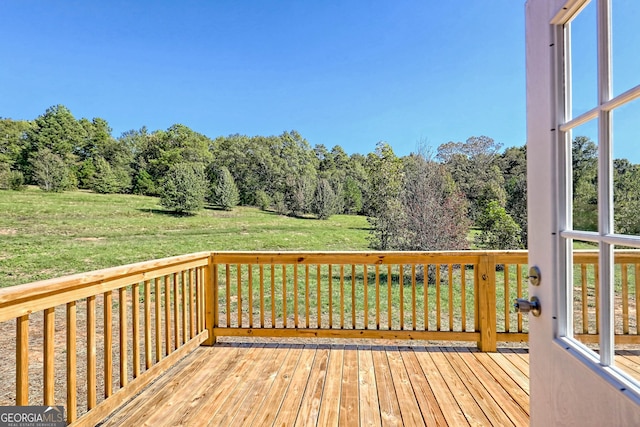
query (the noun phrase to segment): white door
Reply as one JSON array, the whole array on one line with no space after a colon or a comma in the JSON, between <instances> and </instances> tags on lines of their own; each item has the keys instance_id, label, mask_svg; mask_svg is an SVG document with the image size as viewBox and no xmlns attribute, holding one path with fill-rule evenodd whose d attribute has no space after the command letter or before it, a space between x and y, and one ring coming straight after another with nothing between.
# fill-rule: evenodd
<instances>
[{"instance_id":1,"label":"white door","mask_svg":"<svg viewBox=\"0 0 640 427\"><path fill-rule=\"evenodd\" d=\"M615 59L618 52L640 56L639 41L619 39L612 45L612 35L616 36L616 25L624 25L625 15L614 15L625 8L638 9L640 0L527 0L526 7L527 130L529 239L529 264L538 266L541 272L540 285L529 287L529 295L538 297L541 305L540 317L529 315L530 335L531 423L535 426L575 425L580 426L640 426L640 384L621 367L616 366L614 355L614 319L617 313L614 286L613 252L617 245L640 249L640 236L622 234L614 221L613 191L614 155L625 156L620 150L629 127L635 127L635 152L640 151L640 69L625 70L625 61ZM574 248L591 244L598 250L599 290L596 303L599 307L599 343L588 347L574 339L574 296L572 255ZM582 134L597 146L593 193L596 198L592 225L577 221L578 202L574 203L573 192L578 174L572 154L572 141ZM640 24L636 18L628 30L640 32Z\"/></svg>"}]
</instances>

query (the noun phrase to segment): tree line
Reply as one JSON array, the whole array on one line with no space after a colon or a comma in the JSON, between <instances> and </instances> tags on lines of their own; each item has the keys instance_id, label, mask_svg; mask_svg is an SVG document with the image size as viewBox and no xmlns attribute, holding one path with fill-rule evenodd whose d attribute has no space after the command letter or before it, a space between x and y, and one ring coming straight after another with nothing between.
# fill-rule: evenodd
<instances>
[{"instance_id":1,"label":"tree line","mask_svg":"<svg viewBox=\"0 0 640 427\"><path fill-rule=\"evenodd\" d=\"M388 143L379 142L372 153L348 155L338 144L330 149L322 145L312 146L295 130L272 136L249 136L237 134L212 139L178 123L165 130L150 131L146 127L125 132L116 139L105 118L76 119L65 105L56 105L34 120L0 119L0 188L21 189L25 184L37 185L45 191L60 191L79 188L101 193L128 193L160 197L162 206L178 213L191 213L208 206L229 210L238 205L254 206L284 215L325 219L335 214L367 215L370 225L370 247L382 250L448 250L468 248L472 244L480 248L511 249L527 247L526 208L526 147L511 147L501 151L502 145L487 136L471 137L463 142L450 142L440 145L434 152L423 146L409 156L397 157ZM595 143L580 136L574 142L574 223L589 228L597 223L597 205L594 196L597 165ZM625 232L639 232L640 225L633 210L640 207L638 197L639 167L625 160L616 162L616 220ZM476 228L473 241L468 240L470 228Z\"/></svg>"}]
</instances>

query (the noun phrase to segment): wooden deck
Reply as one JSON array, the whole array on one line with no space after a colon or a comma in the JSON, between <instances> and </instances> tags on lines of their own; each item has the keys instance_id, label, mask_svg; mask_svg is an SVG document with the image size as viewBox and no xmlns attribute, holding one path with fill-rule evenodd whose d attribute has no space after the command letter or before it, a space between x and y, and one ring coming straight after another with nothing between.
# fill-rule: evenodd
<instances>
[{"instance_id":1,"label":"wooden deck","mask_svg":"<svg viewBox=\"0 0 640 427\"><path fill-rule=\"evenodd\" d=\"M479 425L520 426L529 424L529 357L526 349L500 349L498 353L481 353L472 348L380 345L342 345L236 342L199 348L105 421L104 426L129 425L170 426L287 425L413 425Z\"/></svg>"}]
</instances>

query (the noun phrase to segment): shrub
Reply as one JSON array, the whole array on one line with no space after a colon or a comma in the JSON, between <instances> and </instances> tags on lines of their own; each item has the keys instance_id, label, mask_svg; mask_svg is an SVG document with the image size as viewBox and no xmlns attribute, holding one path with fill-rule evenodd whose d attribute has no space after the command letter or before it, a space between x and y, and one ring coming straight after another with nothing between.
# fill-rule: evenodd
<instances>
[{"instance_id":1,"label":"shrub","mask_svg":"<svg viewBox=\"0 0 640 427\"><path fill-rule=\"evenodd\" d=\"M24 182L25 182L23 173L19 171L11 171L9 174L9 185L12 190L17 191L21 191L25 189L25 185Z\"/></svg>"}]
</instances>

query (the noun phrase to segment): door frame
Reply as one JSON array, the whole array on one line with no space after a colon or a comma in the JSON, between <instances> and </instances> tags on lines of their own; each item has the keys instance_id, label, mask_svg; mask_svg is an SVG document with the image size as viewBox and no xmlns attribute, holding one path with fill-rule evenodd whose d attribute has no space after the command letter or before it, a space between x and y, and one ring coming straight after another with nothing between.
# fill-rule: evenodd
<instances>
[{"instance_id":1,"label":"door frame","mask_svg":"<svg viewBox=\"0 0 640 427\"><path fill-rule=\"evenodd\" d=\"M569 319L570 289L571 272L565 261L571 250L571 241L561 236L561 232L567 229L566 218L571 218L565 189L567 181L567 150L571 150L571 141L560 132L559 124L563 123L564 89L563 69L564 39L560 22L562 17L571 15L581 8L583 0L527 0L526 6L527 134L527 161L529 234L529 264L539 267L541 274L540 286L529 286L529 295L538 297L541 305L541 316L529 318L531 425L640 425L640 399L635 390L630 390L624 377L611 367L601 365L598 358L569 338L571 325L563 319Z\"/></svg>"}]
</instances>

